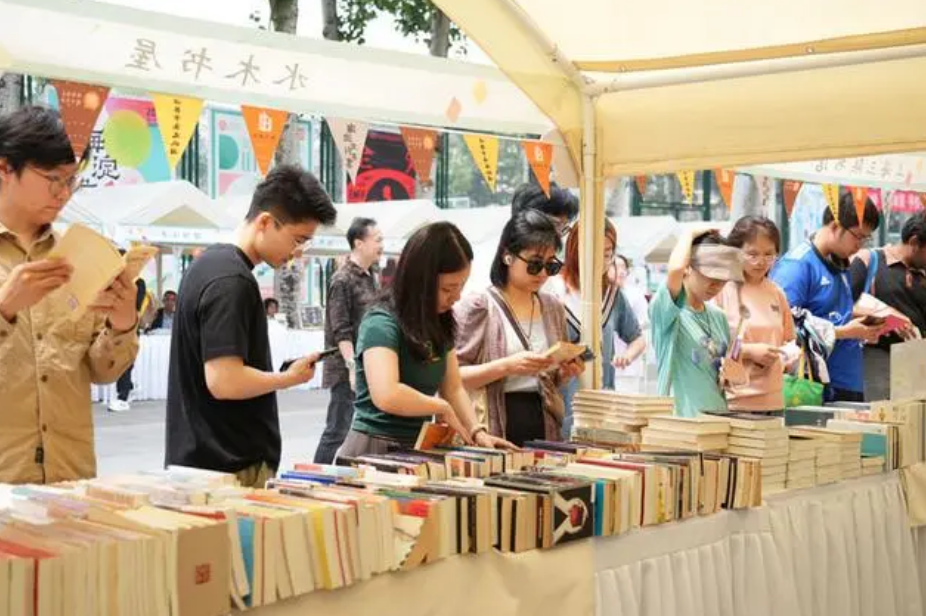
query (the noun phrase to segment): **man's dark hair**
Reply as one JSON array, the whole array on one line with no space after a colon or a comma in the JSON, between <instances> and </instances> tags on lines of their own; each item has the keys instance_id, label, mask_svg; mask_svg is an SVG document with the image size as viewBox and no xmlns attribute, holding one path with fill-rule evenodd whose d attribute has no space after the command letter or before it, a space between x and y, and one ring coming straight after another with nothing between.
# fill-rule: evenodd
<instances>
[{"instance_id":1,"label":"man's dark hair","mask_svg":"<svg viewBox=\"0 0 926 616\"><path fill-rule=\"evenodd\" d=\"M314 175L298 165L285 164L274 167L255 190L246 219L251 222L264 212L270 213L281 224L297 224L312 220L326 226L332 225L336 221L337 213L325 189Z\"/></svg>"},{"instance_id":2,"label":"man's dark hair","mask_svg":"<svg viewBox=\"0 0 926 616\"><path fill-rule=\"evenodd\" d=\"M375 227L377 224L375 219L362 217L356 217L353 220L348 230L346 235L350 250L354 250L356 241L365 239L371 227Z\"/></svg>"},{"instance_id":3,"label":"man's dark hair","mask_svg":"<svg viewBox=\"0 0 926 616\"><path fill-rule=\"evenodd\" d=\"M524 210L532 209L541 211L549 216L557 217L565 217L569 220L575 219L579 212L579 199L568 190L560 187L554 182L550 182L550 194L549 198L538 184L529 182L521 185L516 189L512 198L512 216Z\"/></svg>"},{"instance_id":4,"label":"man's dark hair","mask_svg":"<svg viewBox=\"0 0 926 616\"><path fill-rule=\"evenodd\" d=\"M418 360L424 361L447 352L454 346L456 326L452 311L438 314L439 275L461 272L471 264L474 256L472 246L456 226L447 222L439 222L425 226L417 231L407 240L397 265L392 285L385 293L386 302L396 318L409 349Z\"/></svg>"},{"instance_id":5,"label":"man's dark hair","mask_svg":"<svg viewBox=\"0 0 926 616\"><path fill-rule=\"evenodd\" d=\"M844 192L840 197L838 206L839 214L838 225L844 229L852 229L860 226L855 206L854 198L850 192ZM880 221L880 214L872 200L867 197L863 218L864 225L869 227L872 232L879 227ZM833 222L834 218L831 209L827 207L823 214L823 224L827 225Z\"/></svg>"},{"instance_id":6,"label":"man's dark hair","mask_svg":"<svg viewBox=\"0 0 926 616\"><path fill-rule=\"evenodd\" d=\"M490 269L490 278L493 285L499 288L506 286L508 282L509 266L504 263L505 254L518 255L526 249L549 248L559 251L563 241L551 217L536 210L528 209L515 214L508 222L503 229L495 256Z\"/></svg>"},{"instance_id":7,"label":"man's dark hair","mask_svg":"<svg viewBox=\"0 0 926 616\"><path fill-rule=\"evenodd\" d=\"M265 313L271 306L275 306L279 310L279 303L276 299L272 298L265 298L263 304L264 302L264 307Z\"/></svg>"},{"instance_id":8,"label":"man's dark hair","mask_svg":"<svg viewBox=\"0 0 926 616\"><path fill-rule=\"evenodd\" d=\"M167 299L169 297L177 298L177 294L174 290L169 290L163 293L163 299Z\"/></svg>"},{"instance_id":9,"label":"man's dark hair","mask_svg":"<svg viewBox=\"0 0 926 616\"><path fill-rule=\"evenodd\" d=\"M9 114L0 117L0 159L5 159L15 173L20 173L26 166L31 165L44 170L49 170L59 166L76 162L75 153L58 112L48 108L37 106L27 106Z\"/></svg>"},{"instance_id":10,"label":"man's dark hair","mask_svg":"<svg viewBox=\"0 0 926 616\"><path fill-rule=\"evenodd\" d=\"M918 212L910 217L904 224L901 233L901 239L904 244L909 243L912 238L916 240L920 247L926 247L926 212Z\"/></svg>"},{"instance_id":11,"label":"man's dark hair","mask_svg":"<svg viewBox=\"0 0 926 616\"><path fill-rule=\"evenodd\" d=\"M725 246L729 244L717 230L712 230L695 237L692 241L692 247L702 245L714 245Z\"/></svg>"}]
</instances>

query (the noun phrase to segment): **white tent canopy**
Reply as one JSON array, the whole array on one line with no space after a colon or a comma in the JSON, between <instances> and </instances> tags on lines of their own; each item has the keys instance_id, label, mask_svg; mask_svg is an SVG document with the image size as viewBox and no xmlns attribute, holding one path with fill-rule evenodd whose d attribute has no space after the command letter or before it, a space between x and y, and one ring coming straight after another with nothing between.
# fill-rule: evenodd
<instances>
[{"instance_id":1,"label":"white tent canopy","mask_svg":"<svg viewBox=\"0 0 926 616\"><path fill-rule=\"evenodd\" d=\"M485 243L493 246L497 243L503 228L511 216L511 208L507 206L493 206L474 209L465 208L440 210L441 219L456 225L473 246Z\"/></svg>"},{"instance_id":2,"label":"white tent canopy","mask_svg":"<svg viewBox=\"0 0 926 616\"><path fill-rule=\"evenodd\" d=\"M530 100L497 69L468 63L305 38L127 8L99 2L74 2L70 0L0 0L0 71L12 70L35 75L203 98L212 101L273 107L293 112L315 113L364 120L540 135L552 125ZM445 114L454 97L462 105L456 122ZM476 100L473 89L481 82L485 87L485 100Z\"/></svg>"}]
</instances>

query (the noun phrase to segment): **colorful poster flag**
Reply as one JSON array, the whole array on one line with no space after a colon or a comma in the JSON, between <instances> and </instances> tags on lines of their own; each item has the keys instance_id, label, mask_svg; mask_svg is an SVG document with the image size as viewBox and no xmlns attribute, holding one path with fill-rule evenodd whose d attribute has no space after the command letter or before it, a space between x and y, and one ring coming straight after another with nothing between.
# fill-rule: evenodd
<instances>
[{"instance_id":1,"label":"colorful poster flag","mask_svg":"<svg viewBox=\"0 0 926 616\"><path fill-rule=\"evenodd\" d=\"M175 169L183 155L197 126L204 103L203 99L152 93L152 99L161 132L170 169Z\"/></svg>"},{"instance_id":2,"label":"colorful poster flag","mask_svg":"<svg viewBox=\"0 0 926 616\"><path fill-rule=\"evenodd\" d=\"M799 193L803 185L804 182L792 180L785 180L783 183L783 198L786 211L788 218L790 219Z\"/></svg>"},{"instance_id":3,"label":"colorful poster flag","mask_svg":"<svg viewBox=\"0 0 926 616\"><path fill-rule=\"evenodd\" d=\"M715 177L719 191L729 211L732 211L733 205L733 192L735 177L735 172L724 169L715 169Z\"/></svg>"},{"instance_id":4,"label":"colorful poster flag","mask_svg":"<svg viewBox=\"0 0 926 616\"><path fill-rule=\"evenodd\" d=\"M681 188L687 202L693 204L695 179L695 171L684 171L676 173L676 175L681 186Z\"/></svg>"},{"instance_id":5,"label":"colorful poster flag","mask_svg":"<svg viewBox=\"0 0 926 616\"><path fill-rule=\"evenodd\" d=\"M288 111L242 105L241 110L250 136L255 158L262 176L267 175L285 127L288 117Z\"/></svg>"},{"instance_id":6,"label":"colorful poster flag","mask_svg":"<svg viewBox=\"0 0 926 616\"><path fill-rule=\"evenodd\" d=\"M839 219L839 185L835 184L823 184L822 187L825 198L834 220L838 223Z\"/></svg>"},{"instance_id":7,"label":"colorful poster flag","mask_svg":"<svg viewBox=\"0 0 926 616\"><path fill-rule=\"evenodd\" d=\"M856 211L858 221L860 226L863 224L865 208L868 198L868 188L864 187L852 187L851 191Z\"/></svg>"},{"instance_id":8,"label":"colorful poster flag","mask_svg":"<svg viewBox=\"0 0 926 616\"><path fill-rule=\"evenodd\" d=\"M638 191L641 197L645 195L648 184L648 176L644 175L637 175L634 179Z\"/></svg>"},{"instance_id":9,"label":"colorful poster flag","mask_svg":"<svg viewBox=\"0 0 926 616\"><path fill-rule=\"evenodd\" d=\"M339 118L325 118L342 158L345 170L351 181L356 182L361 163L369 129L369 124L364 122Z\"/></svg>"},{"instance_id":10,"label":"colorful poster flag","mask_svg":"<svg viewBox=\"0 0 926 616\"><path fill-rule=\"evenodd\" d=\"M421 184L426 186L431 184L431 171L439 134L436 130L431 129L407 127L402 126L400 130L418 179Z\"/></svg>"},{"instance_id":11,"label":"colorful poster flag","mask_svg":"<svg viewBox=\"0 0 926 616\"><path fill-rule=\"evenodd\" d=\"M63 80L51 80L51 84L56 88L59 102L59 111L76 157L81 158L87 149L95 125L110 91L109 87L100 86Z\"/></svg>"},{"instance_id":12,"label":"colorful poster flag","mask_svg":"<svg viewBox=\"0 0 926 616\"><path fill-rule=\"evenodd\" d=\"M545 194L550 197L550 176L553 154L553 146L549 143L534 141L522 141L521 144L525 152L529 165Z\"/></svg>"},{"instance_id":13,"label":"colorful poster flag","mask_svg":"<svg viewBox=\"0 0 926 616\"><path fill-rule=\"evenodd\" d=\"M497 137L488 135L466 134L464 139L477 166L480 170L487 184L493 192L496 192L499 145L499 141Z\"/></svg>"}]
</instances>

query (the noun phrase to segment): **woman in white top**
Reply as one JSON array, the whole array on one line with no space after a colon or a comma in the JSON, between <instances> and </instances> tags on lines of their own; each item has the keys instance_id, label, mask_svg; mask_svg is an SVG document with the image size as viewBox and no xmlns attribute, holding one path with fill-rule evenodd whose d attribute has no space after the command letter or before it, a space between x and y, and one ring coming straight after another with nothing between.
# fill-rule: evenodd
<instances>
[{"instance_id":1,"label":"woman in white top","mask_svg":"<svg viewBox=\"0 0 926 616\"><path fill-rule=\"evenodd\" d=\"M537 211L528 210L517 213L504 227L491 271L492 286L484 292L470 295L456 305L455 316L458 324L457 353L465 386L471 391L485 388L488 420L491 433L519 445L534 439L561 440L564 405L559 388L584 370L584 364L580 359L557 366L543 354L552 346L567 339L564 308L560 300L554 296L540 291L549 278L559 273L562 264L555 256L561 241L555 225L551 218Z\"/></svg>"}]
</instances>

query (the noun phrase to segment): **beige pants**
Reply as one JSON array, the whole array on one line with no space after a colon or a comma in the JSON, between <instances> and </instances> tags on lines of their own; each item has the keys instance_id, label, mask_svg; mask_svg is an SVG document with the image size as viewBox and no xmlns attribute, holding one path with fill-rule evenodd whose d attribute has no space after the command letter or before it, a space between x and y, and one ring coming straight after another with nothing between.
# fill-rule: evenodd
<instances>
[{"instance_id":1,"label":"beige pants","mask_svg":"<svg viewBox=\"0 0 926 616\"><path fill-rule=\"evenodd\" d=\"M239 482L243 487L264 488L267 481L275 477L275 471L268 466L265 461L237 472L235 474Z\"/></svg>"}]
</instances>

